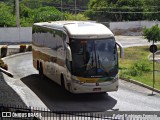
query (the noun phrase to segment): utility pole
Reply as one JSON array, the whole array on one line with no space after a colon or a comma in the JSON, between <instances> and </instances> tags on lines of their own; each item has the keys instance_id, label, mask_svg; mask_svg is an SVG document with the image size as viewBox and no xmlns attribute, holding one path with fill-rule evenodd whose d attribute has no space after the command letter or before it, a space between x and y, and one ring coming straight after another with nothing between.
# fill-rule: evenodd
<instances>
[{"instance_id":1,"label":"utility pole","mask_svg":"<svg viewBox=\"0 0 160 120\"><path fill-rule=\"evenodd\" d=\"M155 52L153 52L153 88L154 90L155 82ZM153 41L153 46L154 44L154 39ZM153 92L152 90L152 94L153 96Z\"/></svg>"},{"instance_id":2,"label":"utility pole","mask_svg":"<svg viewBox=\"0 0 160 120\"><path fill-rule=\"evenodd\" d=\"M62 11L62 6L63 8L62 1L62 0L61 1L61 13Z\"/></svg>"},{"instance_id":3,"label":"utility pole","mask_svg":"<svg viewBox=\"0 0 160 120\"><path fill-rule=\"evenodd\" d=\"M77 1L75 0L75 16L77 12Z\"/></svg>"},{"instance_id":4,"label":"utility pole","mask_svg":"<svg viewBox=\"0 0 160 120\"><path fill-rule=\"evenodd\" d=\"M62 0L61 1L61 12L63 12L63 4ZM63 20L63 16L61 14L61 20Z\"/></svg>"},{"instance_id":5,"label":"utility pole","mask_svg":"<svg viewBox=\"0 0 160 120\"><path fill-rule=\"evenodd\" d=\"M15 0L15 4L16 8L15 7L16 11L16 26L19 27L20 27L20 19L19 15L20 17L19 12L19 0Z\"/></svg>"},{"instance_id":6,"label":"utility pole","mask_svg":"<svg viewBox=\"0 0 160 120\"><path fill-rule=\"evenodd\" d=\"M155 84L155 52L157 51L157 47L154 43L156 42L153 40L153 43L150 47L150 51L152 52L153 58L153 88L154 90ZM152 95L154 95L153 92L153 90L152 91Z\"/></svg>"}]
</instances>

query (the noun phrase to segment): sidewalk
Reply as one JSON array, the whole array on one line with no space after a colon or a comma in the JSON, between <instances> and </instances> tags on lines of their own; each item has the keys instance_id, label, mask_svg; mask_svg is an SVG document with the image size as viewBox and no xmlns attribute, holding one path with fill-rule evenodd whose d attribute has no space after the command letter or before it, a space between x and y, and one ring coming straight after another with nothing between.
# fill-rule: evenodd
<instances>
[{"instance_id":1,"label":"sidewalk","mask_svg":"<svg viewBox=\"0 0 160 120\"><path fill-rule=\"evenodd\" d=\"M160 63L160 50L158 50L155 54L155 60L154 61L158 63ZM149 60L152 61L153 61L153 54L151 53L148 57Z\"/></svg>"},{"instance_id":2,"label":"sidewalk","mask_svg":"<svg viewBox=\"0 0 160 120\"><path fill-rule=\"evenodd\" d=\"M0 73L0 107L2 104L7 105L15 105L22 106L26 106L26 105L20 97L7 82L9 81L13 82L11 81L14 81L14 79L9 77L5 74L1 72ZM7 56L12 55L18 53L19 53L19 51L20 45L8 45ZM0 45L0 48L3 46L5 45ZM1 53L1 49L0 50L0 55Z\"/></svg>"},{"instance_id":3,"label":"sidewalk","mask_svg":"<svg viewBox=\"0 0 160 120\"><path fill-rule=\"evenodd\" d=\"M0 72L0 106L5 105L15 105L22 106L26 106L25 104L20 97L11 86L9 86L7 82L9 80L12 81L13 79L8 77L4 74ZM6 78L8 79L7 81L6 79ZM5 75L6 77L4 77Z\"/></svg>"},{"instance_id":4,"label":"sidewalk","mask_svg":"<svg viewBox=\"0 0 160 120\"><path fill-rule=\"evenodd\" d=\"M7 45L9 49L10 48L19 48L20 45ZM4 45L0 45L0 49L2 46L6 46Z\"/></svg>"},{"instance_id":5,"label":"sidewalk","mask_svg":"<svg viewBox=\"0 0 160 120\"><path fill-rule=\"evenodd\" d=\"M157 63L160 63L160 50L156 52L155 58Z\"/></svg>"},{"instance_id":6,"label":"sidewalk","mask_svg":"<svg viewBox=\"0 0 160 120\"><path fill-rule=\"evenodd\" d=\"M20 45L16 45L18 44L14 45L6 45L8 46L7 55L7 56L12 55L18 53L19 53L19 51ZM26 44L26 48L27 48L29 44ZM6 46L4 45L0 45L0 49L2 46ZM1 48L0 50L0 57L1 55Z\"/></svg>"}]
</instances>

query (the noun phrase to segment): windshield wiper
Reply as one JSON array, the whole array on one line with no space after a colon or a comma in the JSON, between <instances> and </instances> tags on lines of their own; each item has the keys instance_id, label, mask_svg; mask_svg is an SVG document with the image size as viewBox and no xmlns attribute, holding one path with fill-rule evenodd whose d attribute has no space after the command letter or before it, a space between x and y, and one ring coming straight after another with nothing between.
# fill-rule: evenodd
<instances>
[{"instance_id":1,"label":"windshield wiper","mask_svg":"<svg viewBox=\"0 0 160 120\"><path fill-rule=\"evenodd\" d=\"M98 56L98 65L99 67L97 68L100 68L100 63L99 54L97 54Z\"/></svg>"},{"instance_id":2,"label":"windshield wiper","mask_svg":"<svg viewBox=\"0 0 160 120\"><path fill-rule=\"evenodd\" d=\"M97 53L98 58L96 59L98 59L98 63L99 67L97 67L101 69L101 67L104 71L105 69L105 68L102 64L99 58L99 54Z\"/></svg>"},{"instance_id":3,"label":"windshield wiper","mask_svg":"<svg viewBox=\"0 0 160 120\"><path fill-rule=\"evenodd\" d=\"M96 50L95 41L94 43L94 47L95 59L96 69L95 73L96 72L97 75L97 57Z\"/></svg>"},{"instance_id":4,"label":"windshield wiper","mask_svg":"<svg viewBox=\"0 0 160 120\"><path fill-rule=\"evenodd\" d=\"M93 55L93 53L91 57L91 61L92 67L94 62Z\"/></svg>"}]
</instances>

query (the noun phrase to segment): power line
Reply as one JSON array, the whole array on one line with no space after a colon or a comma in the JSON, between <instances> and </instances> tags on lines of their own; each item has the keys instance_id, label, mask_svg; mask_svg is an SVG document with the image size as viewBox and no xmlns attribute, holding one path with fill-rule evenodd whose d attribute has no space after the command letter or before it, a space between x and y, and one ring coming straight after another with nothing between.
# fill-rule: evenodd
<instances>
[{"instance_id":1,"label":"power line","mask_svg":"<svg viewBox=\"0 0 160 120\"><path fill-rule=\"evenodd\" d=\"M134 7L133 6L129 6L115 7L111 7L107 6L109 7L93 7L93 9L108 9L106 8L115 9L138 9L151 8L160 8L160 6L140 6L142 7L138 6Z\"/></svg>"},{"instance_id":2,"label":"power line","mask_svg":"<svg viewBox=\"0 0 160 120\"><path fill-rule=\"evenodd\" d=\"M145 11L147 12L141 11L142 12L136 11L132 11L134 12L130 11L129 12L127 11L100 11L88 10L90 11L98 13L122 13L120 14L128 13L132 13L136 14L145 13L147 14L152 13L160 13L160 11L153 12L149 12ZM81 10L80 9L80 11L81 11ZM83 11L83 10L82 9L82 11Z\"/></svg>"},{"instance_id":3,"label":"power line","mask_svg":"<svg viewBox=\"0 0 160 120\"><path fill-rule=\"evenodd\" d=\"M107 11L108 10L104 11L100 10L102 11L94 10L88 10L84 9L86 10L80 9L76 9L76 10L77 11L82 12L89 11L99 13L112 13L119 14L117 13L122 14L127 14L125 13L132 14L130 13L137 14L143 14L141 13L149 14L160 13L160 11L150 11L152 12L146 11L112 11L109 10ZM66 7L64 8L63 9L63 10L67 10L74 11L75 9L73 8ZM58 8L59 8L59 7L58 6Z\"/></svg>"}]
</instances>

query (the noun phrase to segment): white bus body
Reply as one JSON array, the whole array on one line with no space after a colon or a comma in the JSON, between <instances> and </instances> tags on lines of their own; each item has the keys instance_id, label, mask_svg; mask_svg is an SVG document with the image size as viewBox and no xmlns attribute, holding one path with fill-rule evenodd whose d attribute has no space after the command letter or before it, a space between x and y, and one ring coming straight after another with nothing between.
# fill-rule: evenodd
<instances>
[{"instance_id":1,"label":"white bus body","mask_svg":"<svg viewBox=\"0 0 160 120\"><path fill-rule=\"evenodd\" d=\"M63 87L67 90L73 93L89 93L102 92L117 91L118 87L118 55L117 51L116 42L113 33L105 26L101 24L97 23L88 22L80 21L56 21L54 22L47 22L35 23L33 29L33 63L34 67L38 70L40 74L43 74Z\"/></svg>"}]
</instances>

